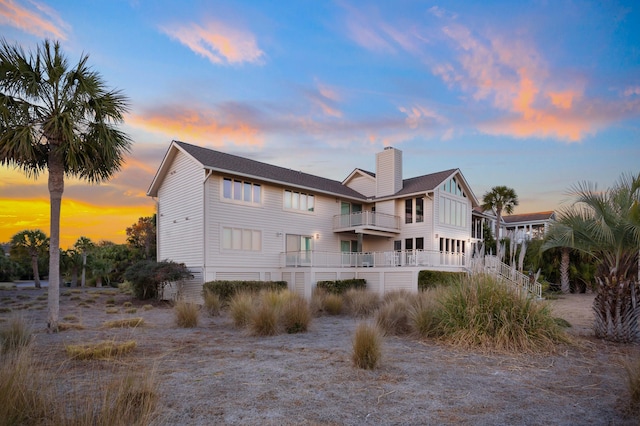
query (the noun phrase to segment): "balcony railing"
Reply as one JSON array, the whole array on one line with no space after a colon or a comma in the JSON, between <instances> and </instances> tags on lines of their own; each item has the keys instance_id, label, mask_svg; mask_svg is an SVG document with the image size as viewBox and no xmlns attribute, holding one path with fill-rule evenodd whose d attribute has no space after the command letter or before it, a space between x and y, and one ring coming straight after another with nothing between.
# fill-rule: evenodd
<instances>
[{"instance_id":1,"label":"balcony railing","mask_svg":"<svg viewBox=\"0 0 640 426\"><path fill-rule=\"evenodd\" d=\"M405 251L369 252L338 252L304 251L289 252L283 253L283 266L288 267L317 267L321 268L364 267L400 267L413 266L436 267L442 266L453 267L465 267L467 262L463 253L449 253L436 251L416 250L409 250Z\"/></svg>"},{"instance_id":2,"label":"balcony railing","mask_svg":"<svg viewBox=\"0 0 640 426\"><path fill-rule=\"evenodd\" d=\"M378 230L385 230L400 231L400 217L386 214L368 211L361 211L343 215L338 215L334 216L333 230L360 228L366 228Z\"/></svg>"}]
</instances>

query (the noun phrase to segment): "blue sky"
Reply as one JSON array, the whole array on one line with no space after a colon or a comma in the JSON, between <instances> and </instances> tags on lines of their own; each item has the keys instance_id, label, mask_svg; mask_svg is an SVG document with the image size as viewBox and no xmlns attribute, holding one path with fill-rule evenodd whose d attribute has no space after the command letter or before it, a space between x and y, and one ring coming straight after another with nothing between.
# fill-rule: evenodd
<instances>
[{"instance_id":1,"label":"blue sky","mask_svg":"<svg viewBox=\"0 0 640 426\"><path fill-rule=\"evenodd\" d=\"M134 149L124 168L111 182L95 186L69 180L64 197L62 231L63 247L81 236L123 242L125 227L153 211L153 200L144 195L172 138L335 179L343 180L355 167L375 170L375 153L390 145L404 151L404 178L459 167L478 198L494 185L514 187L521 201L515 213L554 210L566 199L566 190L574 183L589 179L605 189L623 173L640 173L640 6L637 2L505 1L484 2L462 1L435 2L415 1L362 2L350 1L54 1L0 0L0 31L5 40L31 50L45 38L59 40L72 64L85 52L110 86L123 90L132 102L124 129L134 140ZM23 229L40 228L48 232L46 177L31 182L15 171L4 167L0 172L0 242Z\"/></svg>"}]
</instances>

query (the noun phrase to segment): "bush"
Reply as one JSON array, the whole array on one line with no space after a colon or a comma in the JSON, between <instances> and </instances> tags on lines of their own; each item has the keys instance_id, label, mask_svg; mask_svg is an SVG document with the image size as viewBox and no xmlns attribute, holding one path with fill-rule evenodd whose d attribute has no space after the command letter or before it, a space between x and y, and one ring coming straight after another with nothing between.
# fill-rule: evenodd
<instances>
[{"instance_id":1,"label":"bush","mask_svg":"<svg viewBox=\"0 0 640 426\"><path fill-rule=\"evenodd\" d=\"M285 331L290 334L302 332L307 332L311 319L311 312L308 303L300 295L293 294L283 305L280 321Z\"/></svg>"},{"instance_id":2,"label":"bush","mask_svg":"<svg viewBox=\"0 0 640 426\"><path fill-rule=\"evenodd\" d=\"M243 292L249 292L258 293L264 290L285 290L289 287L286 281L235 281L219 280L204 283L203 290L217 295L223 303L227 303L237 294Z\"/></svg>"},{"instance_id":3,"label":"bush","mask_svg":"<svg viewBox=\"0 0 640 426\"><path fill-rule=\"evenodd\" d=\"M476 275L450 288L443 296L441 305L438 311L439 321L439 329L448 340L462 346L473 346L504 351L521 352L550 350L555 342L569 342L568 338L554 319L548 306L525 296L519 295L492 277L484 275Z\"/></svg>"},{"instance_id":4,"label":"bush","mask_svg":"<svg viewBox=\"0 0 640 426\"><path fill-rule=\"evenodd\" d=\"M125 271L124 278L131 283L132 290L135 297L142 300L157 298L167 283L185 280L193 276L184 264L166 260L161 262L157 262L148 260L144 260L136 263L131 266Z\"/></svg>"},{"instance_id":5,"label":"bush","mask_svg":"<svg viewBox=\"0 0 640 426\"><path fill-rule=\"evenodd\" d=\"M0 353L7 353L13 351L17 351L28 346L32 339L32 331L30 326L26 322L23 317L14 315L5 323L3 323L0 329Z\"/></svg>"},{"instance_id":6,"label":"bush","mask_svg":"<svg viewBox=\"0 0 640 426\"><path fill-rule=\"evenodd\" d=\"M404 335L409 334L412 330L409 317L410 297L408 294L403 297L399 297L393 298L382 304L377 313L376 314L376 324L385 335Z\"/></svg>"},{"instance_id":7,"label":"bush","mask_svg":"<svg viewBox=\"0 0 640 426\"><path fill-rule=\"evenodd\" d=\"M344 301L342 296L337 294L329 293L325 295L323 302L323 311L330 315L340 315L343 310Z\"/></svg>"},{"instance_id":8,"label":"bush","mask_svg":"<svg viewBox=\"0 0 640 426\"><path fill-rule=\"evenodd\" d=\"M273 336L278 334L278 326L279 310L277 306L263 301L253 311L250 316L249 323L248 324L252 334L258 336Z\"/></svg>"},{"instance_id":9,"label":"bush","mask_svg":"<svg viewBox=\"0 0 640 426\"><path fill-rule=\"evenodd\" d=\"M192 328L197 327L198 323L199 315L199 309L198 305L191 303L186 302L181 300L176 303L174 307L174 311L175 321L176 325L183 328Z\"/></svg>"},{"instance_id":10,"label":"bush","mask_svg":"<svg viewBox=\"0 0 640 426\"><path fill-rule=\"evenodd\" d=\"M352 359L356 367L364 369L375 369L378 365L381 359L382 351L382 337L380 331L375 325L371 325L367 323L361 323L356 327L353 343L353 348Z\"/></svg>"},{"instance_id":11,"label":"bush","mask_svg":"<svg viewBox=\"0 0 640 426\"><path fill-rule=\"evenodd\" d=\"M377 293L369 291L364 288L360 289L350 288L344 294L344 300L347 312L352 316L363 317L373 314L380 304L380 299Z\"/></svg>"},{"instance_id":12,"label":"bush","mask_svg":"<svg viewBox=\"0 0 640 426\"><path fill-rule=\"evenodd\" d=\"M366 289L366 280L362 279L349 279L347 280L325 281L317 281L316 287L324 290L329 293L336 294L344 294L347 290L352 289Z\"/></svg>"},{"instance_id":13,"label":"bush","mask_svg":"<svg viewBox=\"0 0 640 426\"><path fill-rule=\"evenodd\" d=\"M418 289L422 291L438 286L449 286L457 283L465 277L466 273L456 272L437 271L427 270L423 270L419 272L418 279Z\"/></svg>"},{"instance_id":14,"label":"bush","mask_svg":"<svg viewBox=\"0 0 640 426\"><path fill-rule=\"evenodd\" d=\"M437 287L422 291L415 295L410 305L408 314L409 318L409 324L413 333L420 337L432 337L436 336L440 333L439 326L439 320L440 298L443 293L447 291L444 287Z\"/></svg>"}]
</instances>

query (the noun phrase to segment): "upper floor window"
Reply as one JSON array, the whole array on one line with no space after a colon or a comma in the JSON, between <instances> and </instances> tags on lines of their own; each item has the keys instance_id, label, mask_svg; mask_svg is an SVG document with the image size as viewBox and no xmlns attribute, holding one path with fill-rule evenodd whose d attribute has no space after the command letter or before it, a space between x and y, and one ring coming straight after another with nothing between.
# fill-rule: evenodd
<instances>
[{"instance_id":1,"label":"upper floor window","mask_svg":"<svg viewBox=\"0 0 640 426\"><path fill-rule=\"evenodd\" d=\"M405 199L405 223L409 224L414 222L417 223L424 222L424 200L421 196L415 199L415 216L414 213L414 199Z\"/></svg>"},{"instance_id":2,"label":"upper floor window","mask_svg":"<svg viewBox=\"0 0 640 426\"><path fill-rule=\"evenodd\" d=\"M460 227L467 227L467 220L468 208L466 203L458 201L457 200L445 197L439 197L439 223L448 225L452 225Z\"/></svg>"},{"instance_id":3,"label":"upper floor window","mask_svg":"<svg viewBox=\"0 0 640 426\"><path fill-rule=\"evenodd\" d=\"M457 181L455 177L453 177L443 184L441 188L443 191L459 196L463 197L467 197L460 185Z\"/></svg>"},{"instance_id":4,"label":"upper floor window","mask_svg":"<svg viewBox=\"0 0 640 426\"><path fill-rule=\"evenodd\" d=\"M313 212L315 208L315 199L314 195L303 193L287 190L285 190L284 195L284 209L290 209L311 212Z\"/></svg>"},{"instance_id":5,"label":"upper floor window","mask_svg":"<svg viewBox=\"0 0 640 426\"><path fill-rule=\"evenodd\" d=\"M413 221L413 201L412 199L408 199L406 200L405 201L405 223L412 223Z\"/></svg>"},{"instance_id":6,"label":"upper floor window","mask_svg":"<svg viewBox=\"0 0 640 426\"><path fill-rule=\"evenodd\" d=\"M262 243L262 234L259 230L225 227L224 226L222 234L222 248L225 250L261 251Z\"/></svg>"},{"instance_id":7,"label":"upper floor window","mask_svg":"<svg viewBox=\"0 0 640 426\"><path fill-rule=\"evenodd\" d=\"M223 198L225 199L257 204L261 203L261 191L262 193L261 185L250 182L228 178L223 178Z\"/></svg>"}]
</instances>

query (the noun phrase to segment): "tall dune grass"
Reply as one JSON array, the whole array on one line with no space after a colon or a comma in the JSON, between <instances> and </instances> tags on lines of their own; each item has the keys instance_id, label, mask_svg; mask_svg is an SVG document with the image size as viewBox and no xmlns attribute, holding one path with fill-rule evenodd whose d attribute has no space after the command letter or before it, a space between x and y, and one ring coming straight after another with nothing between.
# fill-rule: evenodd
<instances>
[{"instance_id":1,"label":"tall dune grass","mask_svg":"<svg viewBox=\"0 0 640 426\"><path fill-rule=\"evenodd\" d=\"M353 340L352 360L355 366L362 369L368 369L372 370L378 367L382 357L382 334L376 325L362 322L356 328Z\"/></svg>"}]
</instances>

